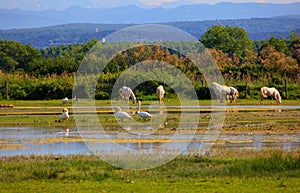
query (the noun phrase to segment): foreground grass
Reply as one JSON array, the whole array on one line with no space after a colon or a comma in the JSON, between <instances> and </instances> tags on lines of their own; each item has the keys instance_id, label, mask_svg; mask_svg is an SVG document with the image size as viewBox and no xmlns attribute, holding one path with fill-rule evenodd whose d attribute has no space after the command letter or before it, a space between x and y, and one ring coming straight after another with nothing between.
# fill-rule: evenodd
<instances>
[{"instance_id":1,"label":"foreground grass","mask_svg":"<svg viewBox=\"0 0 300 193\"><path fill-rule=\"evenodd\" d=\"M167 164L154 169L146 170L127 170L120 168L113 167L94 156L71 156L63 157L51 156L9 157L3 158L0 162L1 169L0 178L1 192L61 192L65 191L78 192L300 192L300 160L299 149L290 153L286 153L281 151L243 152L232 152L228 151L221 154L217 154L200 158L194 157L179 157L175 159Z\"/></svg>"}]
</instances>

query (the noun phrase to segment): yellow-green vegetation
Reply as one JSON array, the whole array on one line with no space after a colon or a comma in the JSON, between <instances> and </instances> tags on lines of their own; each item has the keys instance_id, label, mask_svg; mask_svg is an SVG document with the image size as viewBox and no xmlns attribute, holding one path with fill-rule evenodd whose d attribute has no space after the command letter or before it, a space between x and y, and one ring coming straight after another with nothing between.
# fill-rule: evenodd
<instances>
[{"instance_id":1,"label":"yellow-green vegetation","mask_svg":"<svg viewBox=\"0 0 300 193\"><path fill-rule=\"evenodd\" d=\"M62 105L61 101L55 100L51 101L1 101L4 103L10 102L14 104L14 108L0 108L0 126L66 126L85 125L89 122L89 125L97 124L100 122L103 127L112 129L115 128L119 128L119 124L113 114L113 107L110 105L117 105L117 101L101 100L96 100L95 105L97 106L96 111L98 118L89 118L84 110L82 115L74 116L74 111L71 103ZM223 126L223 131L226 132L261 131L266 132L299 132L300 128L300 113L299 109L288 109L275 105L264 108L255 108L251 109L243 108L243 105L257 105L258 101L239 100L236 104L229 104L226 109L223 109L225 114L225 120ZM163 131L168 131L178 125L179 121L183 121L180 116L180 112L200 112L200 118L199 131L205 131L210 121L211 116L210 111L214 110L209 107L201 107L198 109L179 109L171 107L180 104L178 101L173 100L165 102L167 113L166 121L168 122L168 125L163 127ZM69 109L70 118L68 122L59 122L60 116L62 113L62 109L66 107ZM195 114L192 113L185 115L186 119L184 121L191 123L196 120L195 118ZM294 100L285 101L285 106L299 106L300 101ZM200 100L198 105L207 106L211 105L211 101L207 100L204 101ZM159 113L158 109L154 109L153 114L158 116L154 116L153 119L160 119ZM130 113L134 113L137 109L136 105L130 104ZM153 101L144 101L143 106L147 110L148 105L152 105ZM79 101L79 106L90 104L86 101ZM132 116L139 122L144 122L136 115ZM237 105L241 107L236 108Z\"/></svg>"},{"instance_id":2,"label":"yellow-green vegetation","mask_svg":"<svg viewBox=\"0 0 300 193\"><path fill-rule=\"evenodd\" d=\"M76 156L70 155L66 157L60 156L30 156L2 157L0 163L1 169L0 178L1 192L60 192L64 191L79 192L192 192L300 192L300 154L299 149L288 153L281 151L272 150L264 151L228 151L224 150L212 151L211 154L201 157L195 157L181 156L164 165L157 168L146 170L128 170L114 167L92 155L89 156L81 155Z\"/></svg>"},{"instance_id":3,"label":"yellow-green vegetation","mask_svg":"<svg viewBox=\"0 0 300 193\"><path fill-rule=\"evenodd\" d=\"M147 81L137 85L134 89L135 96L146 98L154 98L157 85L165 83L166 96L172 96L176 95L173 89L180 90L186 89L180 77L174 74L166 73L168 65L163 65L157 69L149 68L146 73L132 72L131 76L120 76L134 65L142 61L160 61L171 65L181 71L192 83L199 99L211 99L211 94L208 88L208 77L215 76L215 70L208 68L204 70L198 68L187 57L200 47L195 47L194 43L186 41L163 41L154 45L137 42L126 43L122 42L115 43L97 44L97 39L92 39L84 44L76 44L56 46L38 50L28 45L24 45L18 42L4 40L0 40L0 68L3 75L0 76L0 99L51 99L58 99L66 96L70 98L73 92L78 98L94 97L98 99L110 99L118 96L112 96L112 89L120 77L123 85L141 78L146 81L148 77L156 77L151 81ZM268 39L259 41L251 41L246 31L239 27L221 26L212 26L205 32L200 40L214 59L226 85L234 86L239 90L241 98L259 99L259 88L263 86L276 87L281 94L283 99L299 99L299 78L300 74L299 65L299 34L295 31L291 32L290 36L285 39L272 37ZM106 52L101 50L113 50L118 54L110 60ZM102 73L93 74L105 65ZM160 82L157 74L167 81ZM87 64L84 69L80 69L81 64ZM93 89L91 83L97 83ZM188 96L192 96L191 93L184 93ZM75 76L79 68L81 72ZM224 41L215 41L220 39Z\"/></svg>"}]
</instances>

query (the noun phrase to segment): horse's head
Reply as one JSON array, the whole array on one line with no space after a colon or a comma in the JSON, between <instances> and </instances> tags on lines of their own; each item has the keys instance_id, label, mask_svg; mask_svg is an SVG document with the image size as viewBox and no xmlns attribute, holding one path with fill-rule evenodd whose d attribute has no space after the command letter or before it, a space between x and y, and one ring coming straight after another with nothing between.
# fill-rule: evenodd
<instances>
[{"instance_id":1,"label":"horse's head","mask_svg":"<svg viewBox=\"0 0 300 193\"><path fill-rule=\"evenodd\" d=\"M132 103L135 104L136 102L136 98L134 97L132 97Z\"/></svg>"},{"instance_id":2,"label":"horse's head","mask_svg":"<svg viewBox=\"0 0 300 193\"><path fill-rule=\"evenodd\" d=\"M276 98L278 104L282 104L281 98L279 94L278 94Z\"/></svg>"},{"instance_id":3,"label":"horse's head","mask_svg":"<svg viewBox=\"0 0 300 193\"><path fill-rule=\"evenodd\" d=\"M235 96L238 97L239 97L239 93L236 89Z\"/></svg>"}]
</instances>

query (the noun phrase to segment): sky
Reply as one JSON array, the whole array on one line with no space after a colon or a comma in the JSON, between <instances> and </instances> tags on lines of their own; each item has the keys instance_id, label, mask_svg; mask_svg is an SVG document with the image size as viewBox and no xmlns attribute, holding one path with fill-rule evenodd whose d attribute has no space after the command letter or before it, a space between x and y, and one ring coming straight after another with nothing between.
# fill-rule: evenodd
<instances>
[{"instance_id":1,"label":"sky","mask_svg":"<svg viewBox=\"0 0 300 193\"><path fill-rule=\"evenodd\" d=\"M240 3L251 2L268 3L285 3L296 2L300 2L300 0L189 0L189 1L198 3L209 4L215 4L217 3L226 1L227 2ZM138 0L141 2L150 5L158 5L164 2L169 2L178 1L176 0Z\"/></svg>"}]
</instances>

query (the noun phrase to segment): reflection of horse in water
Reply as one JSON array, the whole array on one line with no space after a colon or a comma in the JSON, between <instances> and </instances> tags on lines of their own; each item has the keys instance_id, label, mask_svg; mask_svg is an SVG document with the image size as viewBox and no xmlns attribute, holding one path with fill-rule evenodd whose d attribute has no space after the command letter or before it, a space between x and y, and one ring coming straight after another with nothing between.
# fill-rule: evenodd
<instances>
[{"instance_id":1,"label":"reflection of horse in water","mask_svg":"<svg viewBox=\"0 0 300 193\"><path fill-rule=\"evenodd\" d=\"M162 104L163 103L163 99L164 97L165 91L162 85L161 85L157 87L157 93L159 101L159 104Z\"/></svg>"},{"instance_id":2,"label":"reflection of horse in water","mask_svg":"<svg viewBox=\"0 0 300 193\"><path fill-rule=\"evenodd\" d=\"M210 87L214 91L216 95L218 100L222 103L225 98L227 101L227 103L229 99L231 103L234 103L236 99L239 95L239 93L236 88L232 87L224 86L226 85L221 85L215 82L213 82Z\"/></svg>"},{"instance_id":3,"label":"reflection of horse in water","mask_svg":"<svg viewBox=\"0 0 300 193\"><path fill-rule=\"evenodd\" d=\"M261 87L260 90L261 95L261 99L260 103L263 104L263 99L269 97L271 97L271 100L275 99L277 102L277 104L281 104L282 103L281 101L281 97L279 91L273 87L272 88L266 87Z\"/></svg>"},{"instance_id":4,"label":"reflection of horse in water","mask_svg":"<svg viewBox=\"0 0 300 193\"><path fill-rule=\"evenodd\" d=\"M120 88L118 92L121 98L121 100L126 102L127 103L128 103L130 96L134 105L135 101L136 103L136 98L132 90L131 89L131 88L124 86L121 88Z\"/></svg>"}]
</instances>

